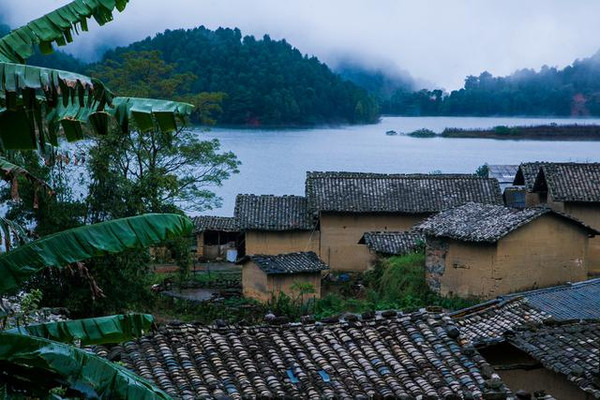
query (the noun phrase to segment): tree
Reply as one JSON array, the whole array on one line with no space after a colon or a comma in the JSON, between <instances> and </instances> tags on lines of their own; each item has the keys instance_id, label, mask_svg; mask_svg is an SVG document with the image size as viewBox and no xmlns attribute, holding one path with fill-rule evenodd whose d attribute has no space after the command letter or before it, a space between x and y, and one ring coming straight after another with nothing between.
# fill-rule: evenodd
<instances>
[{"instance_id":1,"label":"tree","mask_svg":"<svg viewBox=\"0 0 600 400\"><path fill-rule=\"evenodd\" d=\"M49 145L58 146L58 133L63 133L69 141L80 140L90 126L96 133L105 134L114 120L125 134L134 123L140 132L156 125L165 136L177 129L177 118L189 115L192 106L188 104L143 99L115 97L102 83L84 76L62 71L23 65L24 61L33 54L37 45L45 53L52 52L52 41L60 45L72 41L73 34L79 30L87 30L87 19L93 16L101 25L111 20L113 9L123 10L129 0L76 0L0 38L0 139L2 154L8 149L38 149L44 156ZM122 368L70 346L21 334L0 333L2 345L0 352L0 394L5 397L15 390L21 395L49 396L53 385L68 385L64 394L69 396L112 397L141 399L168 398L166 394L147 382ZM177 215L150 215L86 226L48 236L0 255L0 294L16 289L36 272L50 266L61 267L107 252L118 252L128 248L151 245L177 235L190 233L193 225L187 218ZM4 157L1 161L10 174L28 175L26 171L7 164Z\"/></svg>"}]
</instances>

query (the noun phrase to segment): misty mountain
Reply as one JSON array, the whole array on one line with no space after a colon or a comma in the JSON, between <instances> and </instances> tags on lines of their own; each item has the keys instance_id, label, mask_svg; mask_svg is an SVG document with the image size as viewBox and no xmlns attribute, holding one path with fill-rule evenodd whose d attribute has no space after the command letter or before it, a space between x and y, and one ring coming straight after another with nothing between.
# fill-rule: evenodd
<instances>
[{"instance_id":1,"label":"misty mountain","mask_svg":"<svg viewBox=\"0 0 600 400\"><path fill-rule=\"evenodd\" d=\"M249 35L243 37L239 29L220 28L214 31L201 27L195 29L166 31L155 36L105 53L102 62L119 61L125 52L158 50L165 62L177 65L177 73L191 72L197 77L188 89L190 93L213 92L225 92L226 97L223 103L223 112L219 120L220 124L250 125L309 125L329 123L369 123L377 121L379 115L376 101L366 90L342 78L315 57L307 57L284 40L274 41L266 34L261 40Z\"/></svg>"},{"instance_id":2,"label":"misty mountain","mask_svg":"<svg viewBox=\"0 0 600 400\"><path fill-rule=\"evenodd\" d=\"M416 83L411 76L406 73L402 73L395 71L386 70L379 68L370 68L364 67L352 62L340 62L333 70L343 78L352 82L368 91L376 97L380 101L388 99L398 90L405 91L412 91L416 89Z\"/></svg>"},{"instance_id":3,"label":"misty mountain","mask_svg":"<svg viewBox=\"0 0 600 400\"><path fill-rule=\"evenodd\" d=\"M463 115L486 116L600 116L600 51L591 57L575 61L570 65L562 69L542 65L540 70L525 69L519 70L508 76L495 77L485 70L478 76L467 76L464 87L448 94L437 90L424 90L410 92L399 90L387 101L382 104L382 112L401 115Z\"/></svg>"}]
</instances>

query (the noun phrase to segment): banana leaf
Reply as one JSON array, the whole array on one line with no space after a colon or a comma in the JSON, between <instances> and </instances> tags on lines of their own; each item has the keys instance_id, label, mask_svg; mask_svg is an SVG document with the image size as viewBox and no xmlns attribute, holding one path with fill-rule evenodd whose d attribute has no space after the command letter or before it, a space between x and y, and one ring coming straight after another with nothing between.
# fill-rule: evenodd
<instances>
[{"instance_id":1,"label":"banana leaf","mask_svg":"<svg viewBox=\"0 0 600 400\"><path fill-rule=\"evenodd\" d=\"M77 348L66 344L51 341L46 339L18 334L0 332L0 376L9 383L8 387L15 387L35 393L39 393L54 387L65 386L87 398L122 399L134 400L171 399L168 395L149 382L120 366Z\"/></svg>"},{"instance_id":2,"label":"banana leaf","mask_svg":"<svg viewBox=\"0 0 600 400\"><path fill-rule=\"evenodd\" d=\"M129 0L76 0L20 27L0 38L0 61L8 62L21 63L34 54L35 45L38 45L43 54L47 54L53 51L52 43L62 46L73 41L74 34L88 30L87 20L93 16L100 26L112 20L112 13L115 8L119 11L123 11Z\"/></svg>"},{"instance_id":3,"label":"banana leaf","mask_svg":"<svg viewBox=\"0 0 600 400\"><path fill-rule=\"evenodd\" d=\"M130 248L146 247L172 238L191 234L193 225L189 218L175 214L147 214L139 216L119 219L81 227L59 232L21 246L10 252L0 255L0 294L12 289L18 288L23 282L42 269L53 266L61 268L67 265L107 253L117 253Z\"/></svg>"},{"instance_id":4,"label":"banana leaf","mask_svg":"<svg viewBox=\"0 0 600 400\"><path fill-rule=\"evenodd\" d=\"M37 186L42 187L48 190L48 191L52 191L52 188L43 180L37 177L24 168L10 162L6 159L0 155L0 170L5 174L0 178L9 182L20 176L24 177L32 183Z\"/></svg>"},{"instance_id":5,"label":"banana leaf","mask_svg":"<svg viewBox=\"0 0 600 400\"><path fill-rule=\"evenodd\" d=\"M7 332L40 337L55 341L72 344L76 340L80 340L82 346L97 344L114 344L128 341L136 337L142 336L150 330L154 319L152 315L148 314L125 314L86 319L62 321L49 323L33 324L12 329Z\"/></svg>"},{"instance_id":6,"label":"banana leaf","mask_svg":"<svg viewBox=\"0 0 600 400\"><path fill-rule=\"evenodd\" d=\"M172 101L153 99L126 97L115 97L112 103L112 107L107 110L117 121L124 132L128 132L130 128L130 123L132 119L138 130L142 132L146 132L151 130L158 126L162 132L171 132L177 129L177 118L182 124L185 117L190 115L194 105L186 103Z\"/></svg>"},{"instance_id":7,"label":"banana leaf","mask_svg":"<svg viewBox=\"0 0 600 400\"><path fill-rule=\"evenodd\" d=\"M27 243L30 239L27 233L23 227L13 221L3 217L0 217L0 229L5 248L6 251L10 251L13 245L13 241L19 243Z\"/></svg>"}]
</instances>

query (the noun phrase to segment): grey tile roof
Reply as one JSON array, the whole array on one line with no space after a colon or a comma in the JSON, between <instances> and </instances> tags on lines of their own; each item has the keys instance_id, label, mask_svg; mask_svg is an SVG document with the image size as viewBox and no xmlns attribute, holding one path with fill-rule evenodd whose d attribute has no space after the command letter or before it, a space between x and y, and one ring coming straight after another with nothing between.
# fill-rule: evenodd
<instances>
[{"instance_id":1,"label":"grey tile roof","mask_svg":"<svg viewBox=\"0 0 600 400\"><path fill-rule=\"evenodd\" d=\"M590 234L598 234L599 232L577 220L567 215L557 212L546 207L519 209L502 206L476 203L468 203L462 206L442 212L427 219L415 228L428 236L449 238L464 241L493 243L515 230L544 215L549 214L558 216L580 226Z\"/></svg>"},{"instance_id":2,"label":"grey tile roof","mask_svg":"<svg viewBox=\"0 0 600 400\"><path fill-rule=\"evenodd\" d=\"M329 269L329 266L322 261L314 252L297 252L277 255L248 255L238 262L242 263L248 260L253 261L257 266L267 274L289 274L313 272L318 272Z\"/></svg>"},{"instance_id":3,"label":"grey tile roof","mask_svg":"<svg viewBox=\"0 0 600 400\"><path fill-rule=\"evenodd\" d=\"M567 379L595 398L600 400L600 321L583 321L579 322L539 327L535 329L518 332L514 335L509 336L508 341L513 345L527 353L540 362L545 367L567 377Z\"/></svg>"},{"instance_id":4,"label":"grey tile roof","mask_svg":"<svg viewBox=\"0 0 600 400\"><path fill-rule=\"evenodd\" d=\"M533 186L533 191L548 191L554 201L583 202L600 202L600 163L549 163L543 164Z\"/></svg>"},{"instance_id":5,"label":"grey tile roof","mask_svg":"<svg viewBox=\"0 0 600 400\"><path fill-rule=\"evenodd\" d=\"M231 232L235 232L239 231L239 228L235 218L233 217L209 216L195 216L193 220L195 232L201 232L209 230L214 231Z\"/></svg>"},{"instance_id":6,"label":"grey tile roof","mask_svg":"<svg viewBox=\"0 0 600 400\"><path fill-rule=\"evenodd\" d=\"M492 368L474 348L462 346L456 339L458 332L451 319L438 314L418 313L403 315L394 313L389 318L374 320L327 324L302 324L278 326L230 327L218 328L187 324L167 325L155 333L111 349L111 359L121 361L125 366L139 375L155 383L171 396L185 399L204 398L241 399L262 398L317 399L325 398L352 399L392 398L401 399L480 399L506 398L507 388L497 377ZM487 384L491 378L497 378L498 390ZM108 356L107 351L97 347L98 354Z\"/></svg>"},{"instance_id":7,"label":"grey tile roof","mask_svg":"<svg viewBox=\"0 0 600 400\"><path fill-rule=\"evenodd\" d=\"M488 165L488 177L497 179L501 183L513 183L516 174L519 167L519 165Z\"/></svg>"},{"instance_id":8,"label":"grey tile roof","mask_svg":"<svg viewBox=\"0 0 600 400\"><path fill-rule=\"evenodd\" d=\"M515 185L521 186L525 186L526 190L530 192L532 191L536 179L539 172L540 166L545 162L529 162L520 164L516 173L513 183Z\"/></svg>"},{"instance_id":9,"label":"grey tile roof","mask_svg":"<svg viewBox=\"0 0 600 400\"><path fill-rule=\"evenodd\" d=\"M308 172L306 182L306 194L311 212L341 212L422 213L438 212L471 201L494 204L502 204L502 198L498 181L494 179L482 178L471 175L455 175L447 174L433 175L417 174L413 175L337 172Z\"/></svg>"},{"instance_id":10,"label":"grey tile roof","mask_svg":"<svg viewBox=\"0 0 600 400\"><path fill-rule=\"evenodd\" d=\"M307 208L307 201L305 197L289 195L283 196L240 194L236 198L236 202L234 214L241 230L287 231L290 230L311 230L315 227L312 219L309 215Z\"/></svg>"},{"instance_id":11,"label":"grey tile roof","mask_svg":"<svg viewBox=\"0 0 600 400\"><path fill-rule=\"evenodd\" d=\"M418 232L408 231L410 232L366 232L360 240L359 243L364 244L371 250L378 253L386 255L403 255L414 252L421 248L425 244L425 239L424 235Z\"/></svg>"},{"instance_id":12,"label":"grey tile roof","mask_svg":"<svg viewBox=\"0 0 600 400\"><path fill-rule=\"evenodd\" d=\"M455 321L461 332L461 339L477 346L488 345L495 343L503 342L505 333L525 325L538 325L549 319L550 315L532 307L524 297L516 297L509 299L498 299L476 305L472 307L454 312L450 314Z\"/></svg>"},{"instance_id":13,"label":"grey tile roof","mask_svg":"<svg viewBox=\"0 0 600 400\"><path fill-rule=\"evenodd\" d=\"M515 297L522 297L527 299L529 305L552 316L556 320L587 319L600 319L600 278L590 280L547 288L513 294L502 297L508 299Z\"/></svg>"}]
</instances>

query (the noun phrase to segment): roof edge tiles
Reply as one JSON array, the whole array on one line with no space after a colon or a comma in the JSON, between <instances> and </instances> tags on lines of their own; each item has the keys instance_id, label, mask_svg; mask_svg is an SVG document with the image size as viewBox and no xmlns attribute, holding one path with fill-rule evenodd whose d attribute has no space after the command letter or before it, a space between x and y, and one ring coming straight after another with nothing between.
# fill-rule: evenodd
<instances>
[{"instance_id":1,"label":"roof edge tiles","mask_svg":"<svg viewBox=\"0 0 600 400\"><path fill-rule=\"evenodd\" d=\"M308 252L298 252L275 255L248 255L237 261L238 264L243 264L249 261L253 262L264 272L268 275L278 275L304 273L314 273L328 270L329 266L322 261L313 251Z\"/></svg>"}]
</instances>

